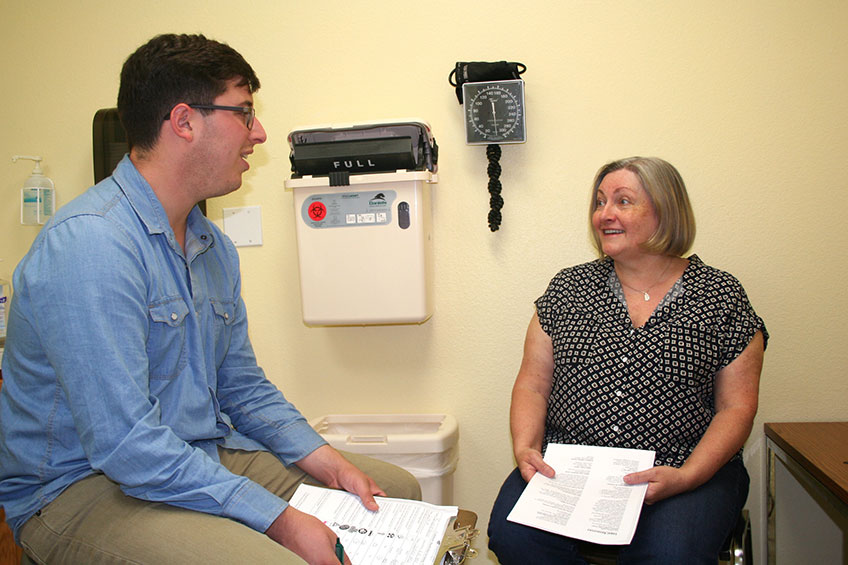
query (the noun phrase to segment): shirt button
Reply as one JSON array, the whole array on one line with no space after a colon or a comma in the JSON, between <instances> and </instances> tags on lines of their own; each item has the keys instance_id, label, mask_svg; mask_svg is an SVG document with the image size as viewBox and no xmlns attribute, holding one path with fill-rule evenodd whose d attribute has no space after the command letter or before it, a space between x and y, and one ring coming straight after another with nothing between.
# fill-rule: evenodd
<instances>
[{"instance_id":1,"label":"shirt button","mask_svg":"<svg viewBox=\"0 0 848 565\"><path fill-rule=\"evenodd\" d=\"M178 315L174 312L172 312L170 316L170 318L174 321L176 321L178 319Z\"/></svg>"},{"instance_id":2,"label":"shirt button","mask_svg":"<svg viewBox=\"0 0 848 565\"><path fill-rule=\"evenodd\" d=\"M623 356L621 359L621 360L623 363L627 363L629 362L629 358L627 356Z\"/></svg>"},{"instance_id":3,"label":"shirt button","mask_svg":"<svg viewBox=\"0 0 848 565\"><path fill-rule=\"evenodd\" d=\"M625 394L620 390L616 390L618 391L615 391L615 395L620 398L621 397Z\"/></svg>"},{"instance_id":4,"label":"shirt button","mask_svg":"<svg viewBox=\"0 0 848 565\"><path fill-rule=\"evenodd\" d=\"M228 321L229 317L228 313L225 312L223 316L226 321L227 319Z\"/></svg>"},{"instance_id":5,"label":"shirt button","mask_svg":"<svg viewBox=\"0 0 848 565\"><path fill-rule=\"evenodd\" d=\"M611 429L612 429L613 432L617 432L619 431L619 427L617 425L613 425Z\"/></svg>"}]
</instances>

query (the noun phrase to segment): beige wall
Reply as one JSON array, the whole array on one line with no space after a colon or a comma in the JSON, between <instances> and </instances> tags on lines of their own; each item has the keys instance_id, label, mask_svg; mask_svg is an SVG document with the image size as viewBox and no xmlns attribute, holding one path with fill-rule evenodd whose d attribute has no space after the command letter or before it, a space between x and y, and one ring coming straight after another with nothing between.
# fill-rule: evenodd
<instances>
[{"instance_id":1,"label":"beige wall","mask_svg":"<svg viewBox=\"0 0 848 565\"><path fill-rule=\"evenodd\" d=\"M662 156L678 166L688 183L700 229L694 250L704 261L731 271L741 280L772 335L763 375L760 412L745 457L754 479L750 501L760 540L764 421L846 420L846 364L845 223L848 142L847 3L839 1L560 1L542 2L270 1L0 1L2 66L0 161L0 274L8 277L38 231L18 224L19 189L32 167L9 161L13 153L41 154L63 204L92 183L91 118L97 109L114 105L121 63L132 50L157 32L201 32L231 44L251 62L263 82L256 104L270 140L257 150L241 191L210 203L210 217L220 219L221 207L261 205L265 245L240 249L253 343L268 374L309 418L330 413L383 412L448 412L459 419L461 460L455 476L458 503L478 513L483 526L500 483L512 466L508 421L509 396L533 302L560 267L592 259L586 224L587 188L597 167L611 159L634 154ZM307 329L301 322L291 194L282 187L289 174L287 132L306 124L367 121L412 116L429 120L440 147L440 183L434 188L435 316L421 326ZM464 145L461 110L446 79L456 60L517 60L527 64L528 143L503 148L504 221L499 233L488 232L485 150Z\"/></svg>"}]
</instances>

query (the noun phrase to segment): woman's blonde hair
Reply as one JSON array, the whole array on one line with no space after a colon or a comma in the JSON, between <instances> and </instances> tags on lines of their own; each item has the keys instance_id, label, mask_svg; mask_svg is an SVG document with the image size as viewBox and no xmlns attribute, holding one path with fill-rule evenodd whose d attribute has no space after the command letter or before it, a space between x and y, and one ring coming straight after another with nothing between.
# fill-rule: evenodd
<instances>
[{"instance_id":1,"label":"woman's blonde hair","mask_svg":"<svg viewBox=\"0 0 848 565\"><path fill-rule=\"evenodd\" d=\"M594 245L600 257L605 257L599 237L592 227L592 217L596 208L598 189L606 175L619 170L625 169L635 174L652 202L658 221L657 229L642 246L646 251L666 255L681 256L690 249L694 241L696 232L694 215L683 179L675 167L661 158L649 157L632 157L611 162L600 168L594 179L589 211L590 229Z\"/></svg>"}]
</instances>

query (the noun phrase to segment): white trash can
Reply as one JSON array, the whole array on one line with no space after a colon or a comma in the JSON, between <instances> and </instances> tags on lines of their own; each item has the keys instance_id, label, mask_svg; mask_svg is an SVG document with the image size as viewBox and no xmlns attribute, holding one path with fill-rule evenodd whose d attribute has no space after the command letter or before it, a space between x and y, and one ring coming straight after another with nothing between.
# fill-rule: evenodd
<instances>
[{"instance_id":1,"label":"white trash can","mask_svg":"<svg viewBox=\"0 0 848 565\"><path fill-rule=\"evenodd\" d=\"M453 416L445 414L351 414L347 415L328 415L309 421L310 425L333 447L340 450L367 455L402 467L416 477L422 487L422 500L439 505L453 505L453 476L458 459L458 424Z\"/></svg>"}]
</instances>

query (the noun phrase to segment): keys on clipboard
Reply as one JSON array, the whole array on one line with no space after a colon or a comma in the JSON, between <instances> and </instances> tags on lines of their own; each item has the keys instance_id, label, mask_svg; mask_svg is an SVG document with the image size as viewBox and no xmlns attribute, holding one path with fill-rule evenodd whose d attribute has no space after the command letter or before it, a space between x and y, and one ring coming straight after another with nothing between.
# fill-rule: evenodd
<instances>
[{"instance_id":1,"label":"keys on clipboard","mask_svg":"<svg viewBox=\"0 0 848 565\"><path fill-rule=\"evenodd\" d=\"M437 558L433 565L462 565L467 559L476 557L478 551L470 546L480 531L476 529L477 514L467 510L459 509L457 516L447 530L439 550Z\"/></svg>"}]
</instances>

